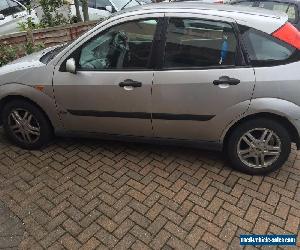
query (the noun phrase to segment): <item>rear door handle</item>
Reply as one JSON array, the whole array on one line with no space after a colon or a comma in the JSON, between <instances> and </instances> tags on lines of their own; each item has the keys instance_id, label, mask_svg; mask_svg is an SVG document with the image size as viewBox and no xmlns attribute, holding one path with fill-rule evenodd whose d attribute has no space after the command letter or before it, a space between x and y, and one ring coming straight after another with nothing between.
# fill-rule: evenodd
<instances>
[{"instance_id":1,"label":"rear door handle","mask_svg":"<svg viewBox=\"0 0 300 250\"><path fill-rule=\"evenodd\" d=\"M213 83L215 85L227 84L230 85L236 85L240 83L240 80L235 78L231 78L227 76L221 76L218 80L214 80Z\"/></svg>"},{"instance_id":2,"label":"rear door handle","mask_svg":"<svg viewBox=\"0 0 300 250\"><path fill-rule=\"evenodd\" d=\"M135 81L131 79L126 79L128 80L124 80L124 81L119 83L119 86L122 87L132 87L134 88L143 86L142 85L142 83L137 81Z\"/></svg>"}]
</instances>

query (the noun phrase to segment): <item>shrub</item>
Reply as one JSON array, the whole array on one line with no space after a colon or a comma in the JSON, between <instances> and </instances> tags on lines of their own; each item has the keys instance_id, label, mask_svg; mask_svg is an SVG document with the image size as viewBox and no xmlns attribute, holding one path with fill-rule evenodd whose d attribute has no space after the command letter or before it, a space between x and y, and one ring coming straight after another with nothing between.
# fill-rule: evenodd
<instances>
[{"instance_id":1,"label":"shrub","mask_svg":"<svg viewBox=\"0 0 300 250\"><path fill-rule=\"evenodd\" d=\"M16 46L9 45L4 43L5 44L0 44L0 67L16 59L17 59L18 50L17 50Z\"/></svg>"},{"instance_id":2,"label":"shrub","mask_svg":"<svg viewBox=\"0 0 300 250\"><path fill-rule=\"evenodd\" d=\"M44 44L40 43L36 44L34 44L30 42L26 43L23 47L24 47L25 54L27 55L31 54L35 52L37 52L45 48Z\"/></svg>"},{"instance_id":3,"label":"shrub","mask_svg":"<svg viewBox=\"0 0 300 250\"><path fill-rule=\"evenodd\" d=\"M41 20L40 25L43 27L52 27L64 24L66 24L70 23L70 17L67 18L62 14L58 12L58 9L62 7L65 3L65 1L61 0L39 0L39 2L43 10L43 16Z\"/></svg>"},{"instance_id":4,"label":"shrub","mask_svg":"<svg viewBox=\"0 0 300 250\"><path fill-rule=\"evenodd\" d=\"M18 25L19 31L28 31L36 29L42 28L41 24L38 24L33 22L31 17L27 18L27 20L23 22L19 22Z\"/></svg>"},{"instance_id":5,"label":"shrub","mask_svg":"<svg viewBox=\"0 0 300 250\"><path fill-rule=\"evenodd\" d=\"M1 44L0 45L0 67L1 67L10 62L24 55L28 55L41 50L45 47L43 44L34 44L30 42L29 42L24 45L13 45L5 43Z\"/></svg>"}]
</instances>

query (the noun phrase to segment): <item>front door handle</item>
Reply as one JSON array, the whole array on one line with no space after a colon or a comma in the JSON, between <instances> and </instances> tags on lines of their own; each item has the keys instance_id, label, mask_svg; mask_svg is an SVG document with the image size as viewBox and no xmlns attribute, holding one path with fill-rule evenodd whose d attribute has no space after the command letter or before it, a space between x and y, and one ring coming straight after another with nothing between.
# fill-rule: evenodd
<instances>
[{"instance_id":1,"label":"front door handle","mask_svg":"<svg viewBox=\"0 0 300 250\"><path fill-rule=\"evenodd\" d=\"M135 81L131 79L126 79L128 80L124 80L124 81L119 83L119 86L122 87L132 87L134 88L143 86L142 85L142 83L137 81Z\"/></svg>"},{"instance_id":2,"label":"front door handle","mask_svg":"<svg viewBox=\"0 0 300 250\"><path fill-rule=\"evenodd\" d=\"M231 78L227 76L221 76L218 80L214 80L213 83L215 85L227 84L230 85L236 85L240 83L240 80L235 78Z\"/></svg>"}]
</instances>

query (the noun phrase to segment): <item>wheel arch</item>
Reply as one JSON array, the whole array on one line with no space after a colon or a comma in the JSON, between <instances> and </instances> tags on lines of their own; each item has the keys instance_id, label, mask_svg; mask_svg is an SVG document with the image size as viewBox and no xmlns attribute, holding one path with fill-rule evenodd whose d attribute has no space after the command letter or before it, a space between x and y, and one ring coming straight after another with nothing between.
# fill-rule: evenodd
<instances>
[{"instance_id":1,"label":"wheel arch","mask_svg":"<svg viewBox=\"0 0 300 250\"><path fill-rule=\"evenodd\" d=\"M28 102L34 105L44 114L48 121L52 129L52 132L54 132L54 127L52 122L49 116L45 111L40 105L29 98L21 95L10 95L3 97L0 101L0 123L2 126L2 115L3 107L8 103L14 100L23 100Z\"/></svg>"},{"instance_id":2,"label":"wheel arch","mask_svg":"<svg viewBox=\"0 0 300 250\"><path fill-rule=\"evenodd\" d=\"M231 125L229 129L226 132L224 137L223 138L223 150L227 147L229 138L234 129L244 122L250 120L258 118L265 118L276 121L283 125L287 130L289 134L292 141L296 143L298 150L300 147L300 139L299 134L295 126L286 118L280 115L272 113L266 112L260 112L262 113L251 114L242 118Z\"/></svg>"}]
</instances>

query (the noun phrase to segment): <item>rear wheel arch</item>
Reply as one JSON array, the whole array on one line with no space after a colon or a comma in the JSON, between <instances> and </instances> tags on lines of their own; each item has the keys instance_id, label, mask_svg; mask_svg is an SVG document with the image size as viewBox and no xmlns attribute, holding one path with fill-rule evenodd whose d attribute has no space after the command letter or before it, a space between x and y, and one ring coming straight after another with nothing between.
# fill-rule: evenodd
<instances>
[{"instance_id":1,"label":"rear wheel arch","mask_svg":"<svg viewBox=\"0 0 300 250\"><path fill-rule=\"evenodd\" d=\"M289 134L292 141L296 143L298 148L300 148L300 138L297 130L293 124L286 118L282 116L273 113L265 112L261 112L263 113L252 114L242 118L234 123L227 131L224 137L223 142L223 150L226 149L226 148L228 144L228 140L233 131L241 124L247 121L260 118L263 118L275 121L279 123L286 128L286 129Z\"/></svg>"},{"instance_id":2,"label":"rear wheel arch","mask_svg":"<svg viewBox=\"0 0 300 250\"><path fill-rule=\"evenodd\" d=\"M34 105L44 114L48 121L52 129L52 133L54 131L54 127L52 122L49 116L41 106L35 102L28 98L20 95L8 95L0 100L0 124L2 124L2 112L5 105L10 102L17 100L23 100L30 103Z\"/></svg>"}]
</instances>

